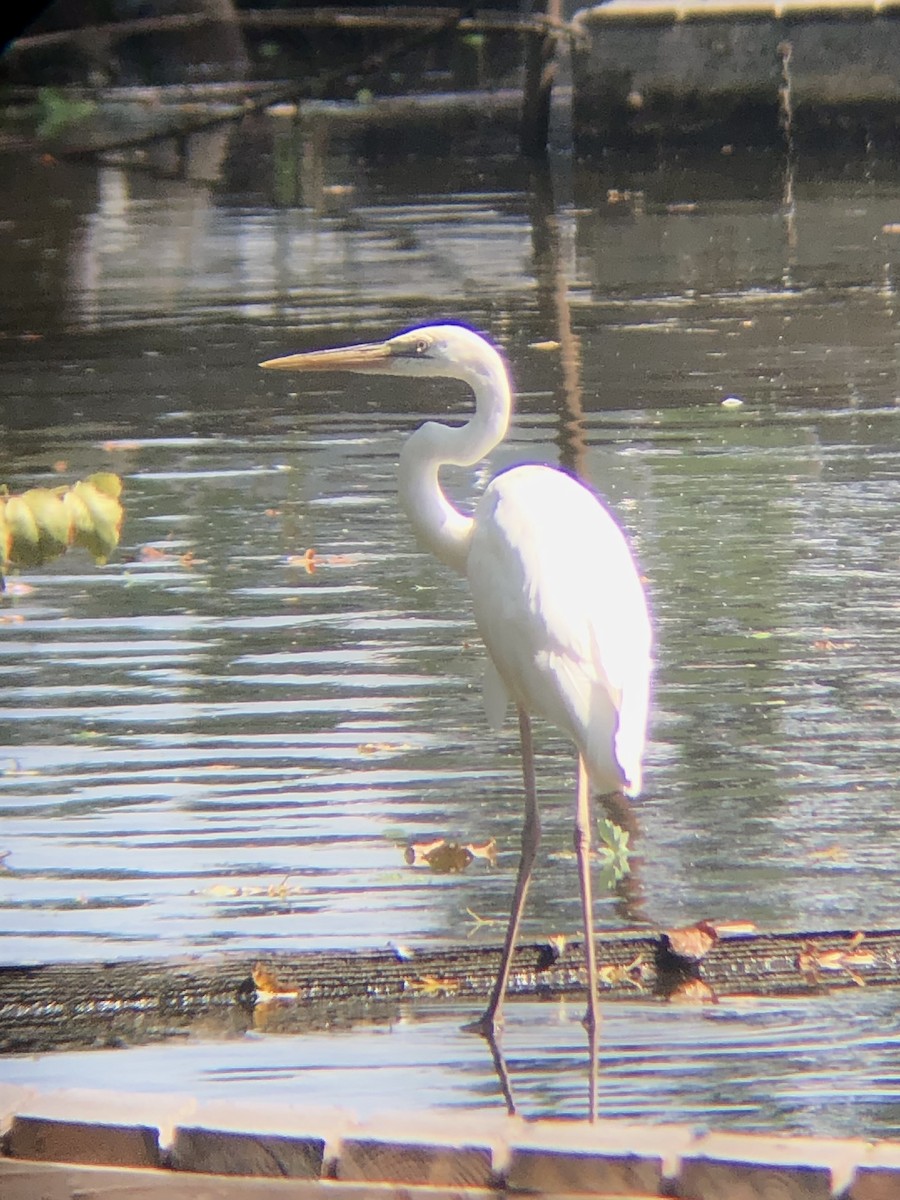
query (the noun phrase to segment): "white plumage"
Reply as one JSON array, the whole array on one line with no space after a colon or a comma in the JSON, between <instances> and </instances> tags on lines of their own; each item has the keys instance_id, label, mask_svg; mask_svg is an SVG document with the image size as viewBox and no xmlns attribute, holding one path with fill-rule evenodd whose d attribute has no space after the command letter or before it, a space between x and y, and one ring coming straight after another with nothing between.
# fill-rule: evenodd
<instances>
[{"instance_id":1,"label":"white plumage","mask_svg":"<svg viewBox=\"0 0 900 1200\"><path fill-rule=\"evenodd\" d=\"M589 783L599 792L639 793L650 680L650 626L642 585L623 534L605 507L585 486L558 470L536 465L515 467L496 476L486 488L471 518L452 506L440 486L439 473L443 465L471 466L486 456L506 435L511 412L511 386L503 358L484 338L458 325L415 328L383 342L287 356L261 364L266 367L303 371L346 370L362 373L457 378L475 393L475 411L468 423L453 427L430 421L420 426L402 446L399 467L399 498L421 542L441 561L468 578L478 626L489 654L485 680L485 706L490 723L499 726L510 699L517 705L522 748L525 809L521 859L499 972L479 1029L492 1038L498 1027L521 915L541 832L535 785L530 714L539 714L571 737L578 751L575 833L584 926L588 987L587 1025L591 1036L591 1118L596 1114L597 1033L599 1022L591 897Z\"/></svg>"},{"instance_id":2,"label":"white plumage","mask_svg":"<svg viewBox=\"0 0 900 1200\"><path fill-rule=\"evenodd\" d=\"M467 569L476 621L499 679L486 678L485 705L490 725L499 727L509 698L569 734L585 761L592 786L600 793L624 790L632 796L640 792L650 664L650 629L643 591L624 536L599 499L572 477L543 465L515 467L494 477L476 506Z\"/></svg>"}]
</instances>

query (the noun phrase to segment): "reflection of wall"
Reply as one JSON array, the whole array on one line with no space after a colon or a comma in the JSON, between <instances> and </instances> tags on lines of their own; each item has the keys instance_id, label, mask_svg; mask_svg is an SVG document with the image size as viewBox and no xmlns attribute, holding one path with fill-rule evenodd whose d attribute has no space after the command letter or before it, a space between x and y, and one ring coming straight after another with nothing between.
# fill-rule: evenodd
<instances>
[{"instance_id":1,"label":"reflection of wall","mask_svg":"<svg viewBox=\"0 0 900 1200\"><path fill-rule=\"evenodd\" d=\"M96 211L87 216L73 261L72 319L90 326L154 315L166 319L180 311L189 311L194 321L234 303L239 314L258 319L285 313L309 327L332 326L336 306L361 320L380 320L384 303L409 304L416 317L442 312L450 316L456 303L471 296L504 298L529 283L530 237L526 216L502 211L478 196L449 205L442 201L365 203L365 175L355 163L333 168L332 178L355 181L344 189L350 195L322 214L302 208L248 210L220 199L209 190L174 180L161 180L115 167L101 168ZM268 183L256 179L255 186L262 192ZM230 163L238 159L241 151L233 148Z\"/></svg>"},{"instance_id":2,"label":"reflection of wall","mask_svg":"<svg viewBox=\"0 0 900 1200\"><path fill-rule=\"evenodd\" d=\"M63 321L67 301L70 246L77 233L82 216L93 209L96 202L97 182L93 172L69 165L30 157L8 155L5 160L0 191L0 213L5 229L3 244L3 285L0 303L0 323L11 334L45 336L52 333Z\"/></svg>"},{"instance_id":3,"label":"reflection of wall","mask_svg":"<svg viewBox=\"0 0 900 1200\"><path fill-rule=\"evenodd\" d=\"M899 208L896 182L863 184L798 183L790 224L776 199L722 199L707 185L683 173L674 185L670 176L627 177L635 190L602 203L620 174L582 176L578 185L578 277L589 282L587 302L608 304L602 378L596 355L584 352L585 397L641 393L651 406L688 401L714 403L734 394L752 402L819 404L836 400L848 403L882 372L897 378L896 260L900 252L900 237L891 231Z\"/></svg>"},{"instance_id":4,"label":"reflection of wall","mask_svg":"<svg viewBox=\"0 0 900 1200\"><path fill-rule=\"evenodd\" d=\"M783 181L782 162L757 163L754 172L744 162L721 157L716 171L665 170L636 173L624 163L598 171L584 171L575 179L580 251L590 260L592 284L597 295L614 294L627 285L658 291L695 287L734 290L782 285L788 269L796 288L821 278L824 264L830 285L884 284L885 266L900 257L900 236L897 232L898 199L896 178L891 174L864 182L823 179L795 181L794 245L781 206ZM623 177L627 178L630 191L623 190Z\"/></svg>"}]
</instances>

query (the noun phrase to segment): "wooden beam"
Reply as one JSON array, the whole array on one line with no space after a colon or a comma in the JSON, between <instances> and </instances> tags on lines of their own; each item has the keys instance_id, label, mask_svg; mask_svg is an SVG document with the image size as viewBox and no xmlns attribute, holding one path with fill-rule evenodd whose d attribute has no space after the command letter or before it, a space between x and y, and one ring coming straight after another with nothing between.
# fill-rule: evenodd
<instances>
[{"instance_id":1,"label":"wooden beam","mask_svg":"<svg viewBox=\"0 0 900 1200\"><path fill-rule=\"evenodd\" d=\"M389 1016L410 999L471 999L474 1011L488 993L498 966L499 948L462 945L407 954L383 951L268 954L253 958L235 955L117 962L57 963L29 966L0 966L0 1052L25 1052L169 1037L199 1018L235 1030L263 1024L300 1030L364 1015ZM900 984L900 930L718 935L713 926L703 922L689 930L655 934L639 932L608 934L596 939L602 999L710 1000L733 995L812 995L838 988ZM521 945L514 959L509 991L514 995L550 996L580 992L585 986L580 945L544 944Z\"/></svg>"}]
</instances>

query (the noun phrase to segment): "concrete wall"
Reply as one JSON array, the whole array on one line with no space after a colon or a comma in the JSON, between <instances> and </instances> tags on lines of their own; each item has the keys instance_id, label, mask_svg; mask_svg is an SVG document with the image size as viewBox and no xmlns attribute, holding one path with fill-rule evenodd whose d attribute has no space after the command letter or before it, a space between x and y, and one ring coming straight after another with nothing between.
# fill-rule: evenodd
<instances>
[{"instance_id":1,"label":"concrete wall","mask_svg":"<svg viewBox=\"0 0 900 1200\"><path fill-rule=\"evenodd\" d=\"M871 129L892 137L900 127L900 2L829 3L825 0L785 0L781 4L754 0L698 0L676 3L653 0L612 0L607 4L579 12L575 17L574 118L576 147L586 152L647 140L778 142L782 137L781 123L789 100L796 131L820 135L866 136Z\"/></svg>"}]
</instances>

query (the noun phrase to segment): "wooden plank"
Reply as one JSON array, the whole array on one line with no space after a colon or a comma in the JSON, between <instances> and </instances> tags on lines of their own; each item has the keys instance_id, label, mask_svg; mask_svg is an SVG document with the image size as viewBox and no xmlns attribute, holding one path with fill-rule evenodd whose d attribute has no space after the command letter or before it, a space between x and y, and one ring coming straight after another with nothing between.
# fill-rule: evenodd
<instances>
[{"instance_id":1,"label":"wooden plank","mask_svg":"<svg viewBox=\"0 0 900 1200\"><path fill-rule=\"evenodd\" d=\"M253 959L243 956L210 956L185 959L0 966L0 1052L30 1052L65 1047L163 1039L183 1030L198 1018L232 1032L261 1025L297 1030L368 1017L390 1017L401 1000L439 998L471 999L474 1011L489 991L499 962L499 948L462 945L401 955L392 951L280 953ZM709 999L737 995L818 994L842 987L900 985L900 930L727 934L719 937L712 926L702 923L691 930L657 934L628 932L609 934L596 939L602 999ZM527 944L516 950L509 991L511 995L551 996L582 991L585 985L581 945Z\"/></svg>"}]
</instances>

